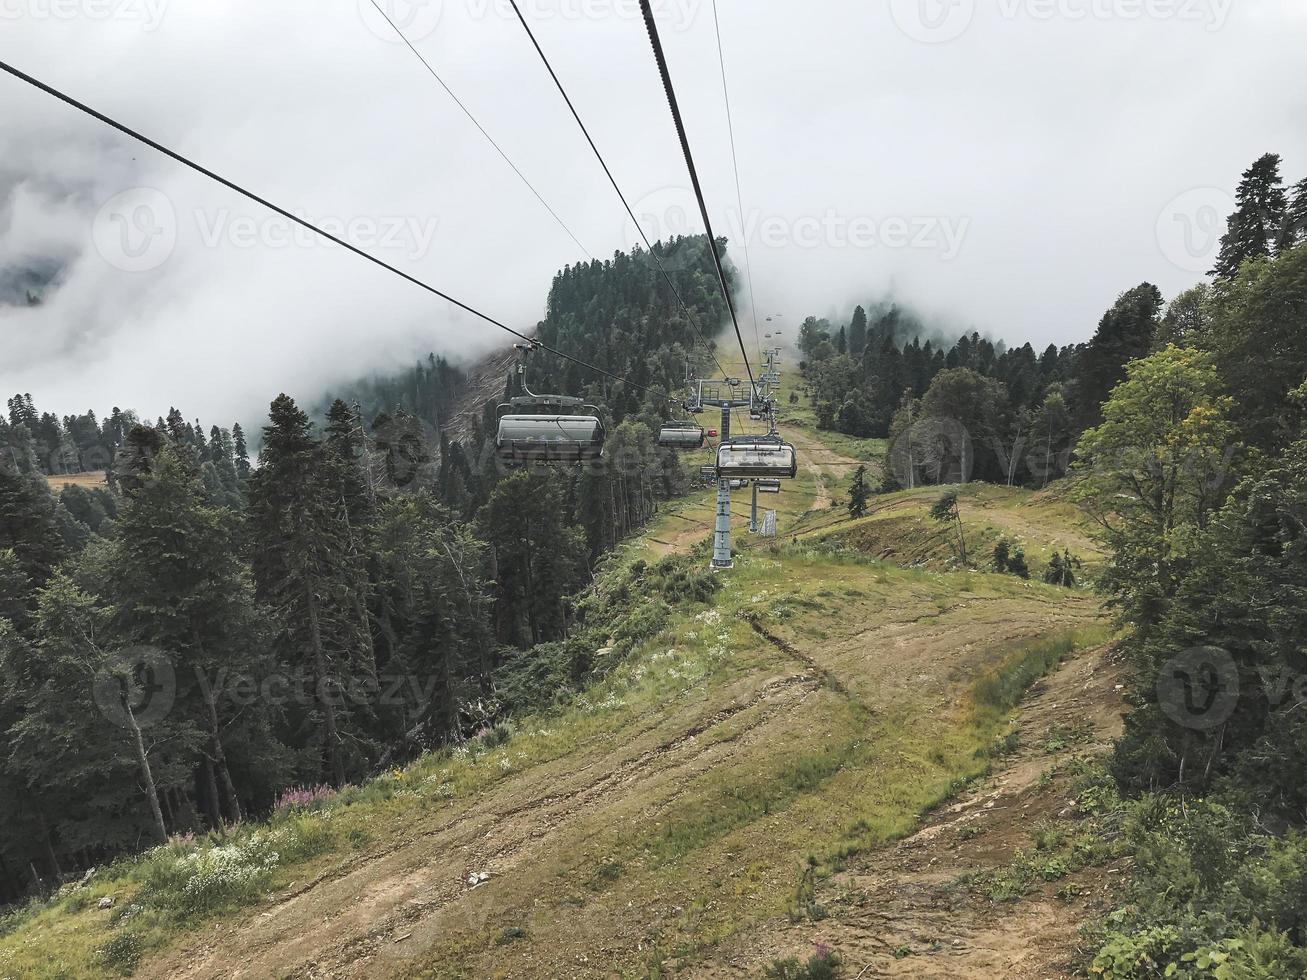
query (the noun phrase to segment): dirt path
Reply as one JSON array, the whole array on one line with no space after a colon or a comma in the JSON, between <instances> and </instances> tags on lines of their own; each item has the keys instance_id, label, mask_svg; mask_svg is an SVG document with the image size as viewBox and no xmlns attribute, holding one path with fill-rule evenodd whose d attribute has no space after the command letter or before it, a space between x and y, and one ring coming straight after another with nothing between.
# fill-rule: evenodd
<instances>
[{"instance_id":1,"label":"dirt path","mask_svg":"<svg viewBox=\"0 0 1307 980\"><path fill-rule=\"evenodd\" d=\"M929 978L1043 980L1070 977L1069 962L1078 950L1080 924L1111 907L1110 898L1122 869L1117 866L1087 868L1048 884L1016 903L1000 902L957 886L961 876L1006 868L1021 851L1031 849L1031 830L1042 823L1073 833L1077 822L1066 767L1072 755L1104 754L1121 731L1120 667L1104 648L1068 662L1032 690L1019 714L1020 749L998 770L900 844L860 861L818 888L814 900L829 912L827 920L797 924L778 918L722 946L685 975L700 978L758 976L767 964L781 957L807 958L820 943L840 952L848 976ZM1049 752L1049 733L1057 728L1079 733L1064 749Z\"/></svg>"},{"instance_id":2,"label":"dirt path","mask_svg":"<svg viewBox=\"0 0 1307 980\"><path fill-rule=\"evenodd\" d=\"M817 740L853 698L871 719L896 715L905 695L929 694L931 724L941 724L984 650L1093 621L1096 605L1070 595L1055 602L1035 597L1000 601L963 594L946 605L921 592L897 594L890 610L869 599L864 615L847 618L852 628L811 637L800 620L759 641L794 653L688 702L672 702L615 738L595 738L566 757L521 772L471 799L431 806L397 839L363 852L344 866L276 895L266 905L187 937L162 957L147 961L139 975L158 978L367 977L404 976L433 962L459 936L482 936L530 922L531 941L501 946L483 938L464 948L466 976L607 977L640 963L640 950L670 931L699 928L683 921L683 910L700 903L704 916L743 886L775 899L793 890L795 852L775 841L810 839L818 823L847 818L825 816L821 793L844 794L878 781L874 771L849 772L794 807L695 851L669 875L630 868L613 882L593 885L613 833L638 836L692 816L723 782L771 765L779 747L802 737ZM465 881L472 871L491 872L490 882L470 890ZM747 879L738 879L742 853L754 862Z\"/></svg>"}]
</instances>

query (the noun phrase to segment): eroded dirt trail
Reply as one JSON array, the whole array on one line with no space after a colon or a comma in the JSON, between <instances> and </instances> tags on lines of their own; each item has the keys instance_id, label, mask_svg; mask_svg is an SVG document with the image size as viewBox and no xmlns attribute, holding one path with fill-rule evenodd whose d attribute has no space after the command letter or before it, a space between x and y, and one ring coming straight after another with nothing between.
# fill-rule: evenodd
<instances>
[{"instance_id":1,"label":"eroded dirt trail","mask_svg":"<svg viewBox=\"0 0 1307 980\"><path fill-rule=\"evenodd\" d=\"M944 725L965 679L977 670L988 648L1093 621L1098 609L1085 599L999 601L963 594L950 604L932 600L925 589L899 597L892 608L869 604L866 625L814 639L801 628L782 628L759 645L790 647L790 655L775 654L770 669L751 673L696 700L666 705L664 712L614 739L597 739L571 756L516 774L473 800L436 805L399 840L364 852L343 868L287 890L263 907L189 937L167 955L146 963L142 977L353 977L402 976L456 954L469 976L609 976L640 961L640 952L671 931L712 935L711 923L686 922L686 910L701 902L708 920L716 901L730 901L737 889L774 898L794 888L796 853L762 843L840 830L822 827L822 795L863 793L878 775L870 771L844 771L798 804L692 852L682 864L627 869L620 880L595 884L615 837L658 836L659 828L692 818L707 787L768 767L777 747L805 736L819 743L830 722L856 700L875 738L881 719L900 719L904 691L930 692L925 724ZM501 947L480 938L529 921L531 939ZM489 871L491 880L472 890L465 882L471 871Z\"/></svg>"},{"instance_id":2,"label":"eroded dirt trail","mask_svg":"<svg viewBox=\"0 0 1307 980\"><path fill-rule=\"evenodd\" d=\"M959 884L972 874L1002 870L1031 845L1031 830L1042 823L1073 832L1077 818L1067 767L1072 756L1105 753L1122 729L1121 667L1104 648L1070 661L1035 686L1018 714L1019 749L997 772L931 818L916 834L891 847L860 860L819 887L814 898L829 914L826 920L796 924L777 917L717 948L685 975L698 978L759 976L767 965L780 957L806 958L819 943L840 952L848 976L873 977L1042 980L1071 977L1070 962L1079 950L1081 924L1111 908L1110 898L1124 868L1118 865L1084 868L1013 903L976 894ZM1077 731L1074 743L1050 752L1049 732Z\"/></svg>"}]
</instances>

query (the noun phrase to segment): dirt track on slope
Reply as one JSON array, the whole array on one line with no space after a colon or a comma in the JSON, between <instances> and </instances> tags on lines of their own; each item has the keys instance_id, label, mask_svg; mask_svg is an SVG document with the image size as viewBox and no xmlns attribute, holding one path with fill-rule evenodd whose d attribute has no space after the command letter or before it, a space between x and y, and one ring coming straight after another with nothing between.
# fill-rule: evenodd
<instances>
[{"instance_id":1,"label":"dirt track on slope","mask_svg":"<svg viewBox=\"0 0 1307 980\"><path fill-rule=\"evenodd\" d=\"M999 770L928 821L918 833L890 848L860 861L819 888L815 900L830 909L829 920L796 924L777 918L725 944L684 974L689 977L758 976L769 962L782 957L806 958L819 943L840 952L846 976L875 977L1041 980L1071 977L1070 962L1080 950L1079 926L1112 907L1110 899L1122 875L1120 865L1086 868L1011 904L967 893L953 885L963 873L1001 869L1031 845L1030 829L1042 821L1074 831L1076 816L1064 767L1072 755L1104 754L1121 732L1124 706L1119 687L1122 670L1105 647L1070 661L1035 686L1020 710L1018 729L1022 748ZM1093 731L1085 740L1055 753L1041 747L1054 725Z\"/></svg>"},{"instance_id":2,"label":"dirt track on slope","mask_svg":"<svg viewBox=\"0 0 1307 980\"><path fill-rule=\"evenodd\" d=\"M671 937L714 933L714 909L742 894L773 898L793 891L796 853L768 853L762 842L818 829L822 807L819 789L808 807L770 816L694 853L672 876L630 867L619 879L590 887L615 832L638 836L694 812L704 788L741 773L758 774L783 746L801 737L820 740L828 719L852 698L874 719L895 712L906 691L931 698L923 724L941 724L989 650L1095 622L1098 604L1081 594L1005 599L963 593L944 603L931 598L923 593L897 595L890 601L849 598L857 627L829 635L830 621L794 622L757 640L787 653L780 666L748 672L700 697L672 702L614 736L583 741L572 755L517 772L470 799L431 803L398 837L364 849L341 866L281 891L262 906L190 934L142 966L139 976L159 978L347 978L407 976L608 977L642 971L642 956ZM770 959L824 938L868 975L1053 977L1081 911L1033 901L1018 908L940 907L933 888L972 862L1005 860L1036 815L1065 803L1037 785L1043 759L1022 756L908 842L873 853L824 887L855 898L831 900L832 920L799 926L768 919L695 956L664 963L666 972L697 976L757 976ZM1022 724L1036 732L1060 711L1092 711L1097 731L1109 732L1115 710L1098 655L1073 660L1023 709ZM709 530L690 522L663 541L676 551L688 549ZM976 820L984 834L956 849L950 826ZM900 946L932 951L937 943L946 954L894 957ZM867 771L840 774L859 785L879 778ZM496 938L530 924L525 939L501 942ZM488 882L469 889L471 872L489 872ZM847 468L858 462L839 458L813 466ZM801 451L812 442L801 433L794 441ZM1083 690L1063 696L1077 676Z\"/></svg>"}]
</instances>

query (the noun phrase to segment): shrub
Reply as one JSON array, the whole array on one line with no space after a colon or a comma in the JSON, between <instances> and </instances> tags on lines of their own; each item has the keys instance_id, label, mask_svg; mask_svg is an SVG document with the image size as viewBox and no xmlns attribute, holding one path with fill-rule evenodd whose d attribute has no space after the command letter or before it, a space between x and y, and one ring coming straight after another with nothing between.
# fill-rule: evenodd
<instances>
[{"instance_id":1,"label":"shrub","mask_svg":"<svg viewBox=\"0 0 1307 980\"><path fill-rule=\"evenodd\" d=\"M100 965L123 976L130 976L138 966L144 951L143 943L139 937L131 933L123 932L114 936L97 950L96 958Z\"/></svg>"},{"instance_id":2,"label":"shrub","mask_svg":"<svg viewBox=\"0 0 1307 980\"><path fill-rule=\"evenodd\" d=\"M814 952L805 962L793 957L774 960L765 970L765 975L774 980L833 980L838 974L841 963L840 957L821 942L814 947Z\"/></svg>"}]
</instances>

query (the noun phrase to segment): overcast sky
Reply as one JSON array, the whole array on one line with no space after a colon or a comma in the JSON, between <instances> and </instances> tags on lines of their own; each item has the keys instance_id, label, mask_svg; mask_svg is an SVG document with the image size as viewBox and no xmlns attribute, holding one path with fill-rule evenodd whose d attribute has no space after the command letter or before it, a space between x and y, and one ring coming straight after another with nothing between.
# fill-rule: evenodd
<instances>
[{"instance_id":1,"label":"overcast sky","mask_svg":"<svg viewBox=\"0 0 1307 980\"><path fill-rule=\"evenodd\" d=\"M853 304L892 295L953 332L973 328L1016 343L1081 342L1120 291L1148 279L1170 296L1202 278L1241 171L1264 151L1282 153L1287 182L1307 176L1307 3L1284 0L718 0L739 152L744 214L736 207L711 0L663 0L655 5L717 232L749 245L759 312L847 318ZM336 381L404 363L425 350L472 355L504 343L505 335L353 256L289 231L281 220L7 75L0 75L0 392L31 391L39 409L64 413L122 405L152 417L175 405L206 423L257 422L280 390L310 402ZM0 58L309 218L334 223L354 242L517 328L528 329L540 318L551 275L580 251L363 0L0 0ZM409 35L595 257L631 247L637 237L505 0L388 0ZM701 229L636 0L526 0L523 9L651 237ZM15 302L53 273L39 308Z\"/></svg>"}]
</instances>

